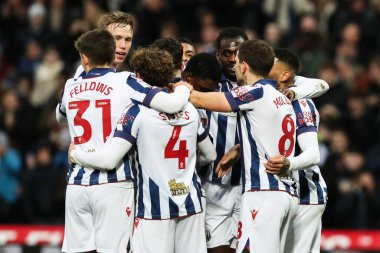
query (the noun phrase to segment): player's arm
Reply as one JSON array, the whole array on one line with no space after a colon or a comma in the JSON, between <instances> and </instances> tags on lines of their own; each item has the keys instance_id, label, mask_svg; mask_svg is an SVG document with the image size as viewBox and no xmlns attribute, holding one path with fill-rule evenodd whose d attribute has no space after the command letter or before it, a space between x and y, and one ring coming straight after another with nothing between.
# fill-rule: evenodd
<instances>
[{"instance_id":1,"label":"player's arm","mask_svg":"<svg viewBox=\"0 0 380 253\"><path fill-rule=\"evenodd\" d=\"M298 143L302 152L300 155L293 157L288 157L278 156L270 158L265 165L267 172L273 174L280 174L288 170L292 171L297 170L301 170L306 169L318 164L320 160L319 148L318 144L317 133L315 132L309 132L299 135L297 138Z\"/></svg>"},{"instance_id":2,"label":"player's arm","mask_svg":"<svg viewBox=\"0 0 380 253\"><path fill-rule=\"evenodd\" d=\"M216 159L217 156L216 151L212 142L208 134L209 134L208 130L203 127L200 117L198 123L197 142L197 147L198 153L197 158L197 162L199 166L203 166L212 162Z\"/></svg>"},{"instance_id":3,"label":"player's arm","mask_svg":"<svg viewBox=\"0 0 380 253\"><path fill-rule=\"evenodd\" d=\"M69 157L74 163L78 163L85 167L89 167L98 169L102 169L111 170L115 168L136 141L136 139L138 132L139 117L138 117L140 110L138 105L129 105L123 112L121 117L118 122L114 135L110 143L107 143L103 149L92 152L85 152L79 149L69 150Z\"/></svg>"},{"instance_id":4,"label":"player's arm","mask_svg":"<svg viewBox=\"0 0 380 253\"><path fill-rule=\"evenodd\" d=\"M190 101L195 107L205 109L211 111L227 112L231 112L233 110L232 109L225 95L225 93L219 92L200 92L193 90L190 96Z\"/></svg>"},{"instance_id":5,"label":"player's arm","mask_svg":"<svg viewBox=\"0 0 380 253\"><path fill-rule=\"evenodd\" d=\"M85 152L79 149L76 149L72 143L69 150L69 157L73 163L76 163L82 166L96 169L111 170L115 168L132 146L132 143L122 138L113 137L110 143L106 144L102 149L91 152Z\"/></svg>"},{"instance_id":6,"label":"player's arm","mask_svg":"<svg viewBox=\"0 0 380 253\"><path fill-rule=\"evenodd\" d=\"M296 76L294 84L295 86L290 88L291 91L294 92L294 100L305 98L311 98L318 97L322 95L328 91L329 87L328 83L325 81L321 79L308 78L300 76Z\"/></svg>"},{"instance_id":7,"label":"player's arm","mask_svg":"<svg viewBox=\"0 0 380 253\"><path fill-rule=\"evenodd\" d=\"M56 119L58 123L63 123L67 120L66 115L66 110L63 104L62 103L58 103L57 107L56 108Z\"/></svg>"},{"instance_id":8,"label":"player's arm","mask_svg":"<svg viewBox=\"0 0 380 253\"><path fill-rule=\"evenodd\" d=\"M156 110L168 113L170 114L178 112L182 110L188 102L190 94L192 90L192 86L185 82L178 82L173 93L169 93L163 92L157 88L153 89L151 94L148 94L143 104Z\"/></svg>"},{"instance_id":9,"label":"player's arm","mask_svg":"<svg viewBox=\"0 0 380 253\"><path fill-rule=\"evenodd\" d=\"M215 170L215 171L220 179L221 178L225 175L229 173L232 169L233 166L239 161L241 156L240 153L240 144L236 144L226 153L225 153L219 162Z\"/></svg>"}]
</instances>

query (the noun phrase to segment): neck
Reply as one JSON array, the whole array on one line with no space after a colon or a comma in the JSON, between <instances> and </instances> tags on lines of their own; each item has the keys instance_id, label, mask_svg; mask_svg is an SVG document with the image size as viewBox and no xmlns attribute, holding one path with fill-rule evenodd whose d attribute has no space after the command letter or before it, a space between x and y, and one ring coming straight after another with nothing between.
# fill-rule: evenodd
<instances>
[{"instance_id":1,"label":"neck","mask_svg":"<svg viewBox=\"0 0 380 253\"><path fill-rule=\"evenodd\" d=\"M257 81L264 78L265 77L257 75L249 73L248 73L246 77L246 85L251 85Z\"/></svg>"},{"instance_id":2,"label":"neck","mask_svg":"<svg viewBox=\"0 0 380 253\"><path fill-rule=\"evenodd\" d=\"M84 66L85 72L87 73L91 70L99 68L111 68L111 65L107 64L103 65L98 65L92 66L88 65Z\"/></svg>"}]
</instances>

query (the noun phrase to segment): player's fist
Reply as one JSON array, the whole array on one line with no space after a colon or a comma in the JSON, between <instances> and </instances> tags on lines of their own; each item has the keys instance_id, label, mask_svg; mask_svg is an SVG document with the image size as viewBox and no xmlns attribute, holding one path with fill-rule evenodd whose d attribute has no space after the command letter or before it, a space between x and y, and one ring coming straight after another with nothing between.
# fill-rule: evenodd
<instances>
[{"instance_id":1,"label":"player's fist","mask_svg":"<svg viewBox=\"0 0 380 253\"><path fill-rule=\"evenodd\" d=\"M293 90L289 89L285 89L281 91L290 101L293 101L295 98L295 92Z\"/></svg>"},{"instance_id":2,"label":"player's fist","mask_svg":"<svg viewBox=\"0 0 380 253\"><path fill-rule=\"evenodd\" d=\"M283 156L279 155L279 156L272 157L268 159L267 163L264 165L267 173L279 175L281 176L287 174L287 172L290 166L290 162L289 159Z\"/></svg>"}]
</instances>

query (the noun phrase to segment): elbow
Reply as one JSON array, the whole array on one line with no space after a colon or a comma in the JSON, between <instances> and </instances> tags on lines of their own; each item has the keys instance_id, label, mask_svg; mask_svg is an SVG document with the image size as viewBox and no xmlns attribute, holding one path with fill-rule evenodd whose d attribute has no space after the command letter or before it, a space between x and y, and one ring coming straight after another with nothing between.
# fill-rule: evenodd
<instances>
[{"instance_id":1,"label":"elbow","mask_svg":"<svg viewBox=\"0 0 380 253\"><path fill-rule=\"evenodd\" d=\"M185 105L187 101L174 102L173 100L173 103L169 106L168 106L164 112L166 113L173 114L178 112L182 110Z\"/></svg>"},{"instance_id":2,"label":"elbow","mask_svg":"<svg viewBox=\"0 0 380 253\"><path fill-rule=\"evenodd\" d=\"M217 157L217 154L215 150L211 150L213 151L211 153L210 151L207 157L207 163L211 163L215 161Z\"/></svg>"},{"instance_id":3,"label":"elbow","mask_svg":"<svg viewBox=\"0 0 380 253\"><path fill-rule=\"evenodd\" d=\"M315 153L313 159L313 163L314 165L318 165L320 161L320 156L319 149L317 152L313 152Z\"/></svg>"},{"instance_id":4,"label":"elbow","mask_svg":"<svg viewBox=\"0 0 380 253\"><path fill-rule=\"evenodd\" d=\"M329 84L325 81L321 79L320 78L320 83L321 89L325 92L327 92L329 89Z\"/></svg>"}]
</instances>

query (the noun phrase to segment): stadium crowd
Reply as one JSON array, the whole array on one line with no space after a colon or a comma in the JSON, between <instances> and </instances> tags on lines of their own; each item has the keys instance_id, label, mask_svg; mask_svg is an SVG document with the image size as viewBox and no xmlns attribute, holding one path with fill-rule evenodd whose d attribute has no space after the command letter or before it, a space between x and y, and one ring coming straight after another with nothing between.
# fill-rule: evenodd
<instances>
[{"instance_id":1,"label":"stadium crowd","mask_svg":"<svg viewBox=\"0 0 380 253\"><path fill-rule=\"evenodd\" d=\"M323 228L380 228L380 198L376 197L380 192L380 36L375 28L380 26L380 0L323 0L311 1L265 0L191 0L183 1L175 0L107 1L97 0L69 1L61 0L6 0L1 2L0 31L0 215L0 223L64 224L65 177L68 169L67 152L70 142L70 136L67 127L59 125L55 119L55 110L66 80L71 77L79 64L79 57L74 47L74 41L80 35L96 27L98 17L110 10L120 10L133 14L135 21L133 48L147 45L161 37L186 37L195 42L197 52L215 52L215 40L221 28L234 25L245 29L250 38L262 38L275 47L287 47L297 54L301 61L300 75L324 79L330 86L329 92L314 100L321 115L319 134L321 158L320 166L329 189L329 200L323 218ZM123 68L130 69L127 59Z\"/></svg>"}]
</instances>

